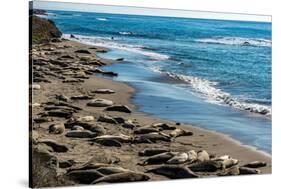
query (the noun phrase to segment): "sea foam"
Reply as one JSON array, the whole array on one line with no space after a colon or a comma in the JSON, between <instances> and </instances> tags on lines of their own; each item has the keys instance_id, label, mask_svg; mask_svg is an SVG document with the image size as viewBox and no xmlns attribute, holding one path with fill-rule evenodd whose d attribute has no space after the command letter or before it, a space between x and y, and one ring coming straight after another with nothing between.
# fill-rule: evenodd
<instances>
[{"instance_id":1,"label":"sea foam","mask_svg":"<svg viewBox=\"0 0 281 189\"><path fill-rule=\"evenodd\" d=\"M208 80L197 77L190 76L172 73L173 72L162 72L160 68L159 67L155 67L151 69L156 72L164 74L176 80L179 80L184 82L191 86L192 89L198 94L209 102L223 105L224 104L243 110L249 111L255 113L262 114L267 116L271 116L271 107L269 106L253 103L246 102L231 95L231 94L227 93L216 87L218 84L217 82L213 82Z\"/></svg>"},{"instance_id":2,"label":"sea foam","mask_svg":"<svg viewBox=\"0 0 281 189\"><path fill-rule=\"evenodd\" d=\"M75 35L77 39L73 39L85 44L99 46L109 48L117 49L126 51L134 53L143 55L147 57L152 60L165 60L169 59L169 56L164 54L161 54L156 52L145 50L145 46L127 44L118 42L115 40L113 40L109 37L97 37L89 36ZM65 39L66 38L70 38L70 35L68 34L64 34Z\"/></svg>"},{"instance_id":3,"label":"sea foam","mask_svg":"<svg viewBox=\"0 0 281 189\"><path fill-rule=\"evenodd\" d=\"M252 38L233 37L214 37L212 38L207 38L199 39L195 40L196 42L207 43L219 44L232 45L251 46L270 47L271 47L272 43L271 40L266 39Z\"/></svg>"}]
</instances>

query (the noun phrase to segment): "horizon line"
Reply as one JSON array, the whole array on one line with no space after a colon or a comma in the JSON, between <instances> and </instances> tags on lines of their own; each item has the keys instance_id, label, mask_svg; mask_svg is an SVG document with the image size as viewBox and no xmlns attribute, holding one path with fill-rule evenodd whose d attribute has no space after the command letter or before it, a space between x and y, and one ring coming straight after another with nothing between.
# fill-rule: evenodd
<instances>
[{"instance_id":1,"label":"horizon line","mask_svg":"<svg viewBox=\"0 0 281 189\"><path fill-rule=\"evenodd\" d=\"M99 4L77 3L66 2L48 1L43 1L32 1L32 5L34 9L58 10L65 11L70 11L91 12L102 13L121 14L132 15L155 16L162 16L169 17L186 18L209 19L221 20L238 21L244 21L261 22L272 23L272 15L260 15L241 13L232 13L220 12L204 11L192 10L174 9L158 8L130 6L110 5ZM157 10L157 12L149 12L152 10Z\"/></svg>"}]
</instances>

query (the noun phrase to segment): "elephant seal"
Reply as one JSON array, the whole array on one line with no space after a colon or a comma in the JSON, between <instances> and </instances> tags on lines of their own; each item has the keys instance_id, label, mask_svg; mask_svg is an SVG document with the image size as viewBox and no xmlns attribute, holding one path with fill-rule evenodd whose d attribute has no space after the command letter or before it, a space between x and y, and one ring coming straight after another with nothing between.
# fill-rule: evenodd
<instances>
[{"instance_id":1,"label":"elephant seal","mask_svg":"<svg viewBox=\"0 0 281 189\"><path fill-rule=\"evenodd\" d=\"M146 127L142 127L140 128L136 128L138 129L134 130L134 134L145 134L159 132L159 129L157 128Z\"/></svg>"},{"instance_id":2,"label":"elephant seal","mask_svg":"<svg viewBox=\"0 0 281 189\"><path fill-rule=\"evenodd\" d=\"M222 161L222 163L223 169L229 168L233 166L238 164L240 162L236 159L231 158L227 159L226 159Z\"/></svg>"},{"instance_id":3,"label":"elephant seal","mask_svg":"<svg viewBox=\"0 0 281 189\"><path fill-rule=\"evenodd\" d=\"M53 151L58 152L67 152L69 150L67 146L63 144L61 144L54 140L50 139L41 139L37 141L39 142L37 143L42 143L48 145L46 146L50 146L53 150Z\"/></svg>"},{"instance_id":4,"label":"elephant seal","mask_svg":"<svg viewBox=\"0 0 281 189\"><path fill-rule=\"evenodd\" d=\"M152 156L147 159L142 163L139 164L141 165L145 165L158 164L165 163L170 159L174 157L177 153L175 152L166 152Z\"/></svg>"},{"instance_id":5,"label":"elephant seal","mask_svg":"<svg viewBox=\"0 0 281 189\"><path fill-rule=\"evenodd\" d=\"M143 156L151 156L166 152L168 152L171 150L159 148L147 148L142 151L138 153L140 154L138 155Z\"/></svg>"},{"instance_id":6,"label":"elephant seal","mask_svg":"<svg viewBox=\"0 0 281 189\"><path fill-rule=\"evenodd\" d=\"M197 160L203 162L201 161L206 161L210 159L209 154L208 155L207 151L203 150L201 150L197 152Z\"/></svg>"},{"instance_id":7,"label":"elephant seal","mask_svg":"<svg viewBox=\"0 0 281 189\"><path fill-rule=\"evenodd\" d=\"M105 135L99 136L95 138L94 137L94 141L100 141L105 140L103 141L108 140L115 140L121 143L131 142L132 138L131 136L126 136L128 135L119 134L121 135Z\"/></svg>"},{"instance_id":8,"label":"elephant seal","mask_svg":"<svg viewBox=\"0 0 281 189\"><path fill-rule=\"evenodd\" d=\"M228 169L225 169L224 171L217 174L219 176L228 176L239 175L240 174L239 167L237 166L235 166Z\"/></svg>"},{"instance_id":9,"label":"elephant seal","mask_svg":"<svg viewBox=\"0 0 281 189\"><path fill-rule=\"evenodd\" d=\"M132 112L130 108L128 106L124 105L112 105L114 106L110 106L105 109L105 111L114 111L127 113L131 113Z\"/></svg>"},{"instance_id":10,"label":"elephant seal","mask_svg":"<svg viewBox=\"0 0 281 189\"><path fill-rule=\"evenodd\" d=\"M148 170L147 172L151 172L156 174L163 175L171 179L175 179L190 178L198 178L199 176L192 171L187 167L180 166L176 165L164 165L162 166Z\"/></svg>"},{"instance_id":11,"label":"elephant seal","mask_svg":"<svg viewBox=\"0 0 281 189\"><path fill-rule=\"evenodd\" d=\"M92 138L97 136L97 133L92 132L87 130L81 130L83 131L79 130L70 130L72 131L68 131L65 136L67 137L82 138Z\"/></svg>"},{"instance_id":12,"label":"elephant seal","mask_svg":"<svg viewBox=\"0 0 281 189\"><path fill-rule=\"evenodd\" d=\"M93 184L102 183L110 183L127 182L144 181L146 181L150 179L151 178L147 175L142 173L130 172L123 172L125 173L120 173L108 175L100 178L91 183Z\"/></svg>"},{"instance_id":13,"label":"elephant seal","mask_svg":"<svg viewBox=\"0 0 281 189\"><path fill-rule=\"evenodd\" d=\"M81 184L90 184L97 179L103 177L103 174L102 174L95 170L91 169L89 170L76 170L70 171L70 172L66 174L66 176L73 180L74 180L80 183Z\"/></svg>"},{"instance_id":14,"label":"elephant seal","mask_svg":"<svg viewBox=\"0 0 281 189\"><path fill-rule=\"evenodd\" d=\"M121 147L122 145L119 141L112 139L98 139L94 141L100 144L105 146L116 147Z\"/></svg>"},{"instance_id":15,"label":"elephant seal","mask_svg":"<svg viewBox=\"0 0 281 189\"><path fill-rule=\"evenodd\" d=\"M97 169L96 170L102 174L105 175L109 175L118 173L131 172L133 171L126 169L125 169L121 167L117 167L110 166L106 167L101 167Z\"/></svg>"},{"instance_id":16,"label":"elephant seal","mask_svg":"<svg viewBox=\"0 0 281 189\"><path fill-rule=\"evenodd\" d=\"M85 129L81 126L76 125L72 127L71 130L76 130L81 131Z\"/></svg>"},{"instance_id":17,"label":"elephant seal","mask_svg":"<svg viewBox=\"0 0 281 189\"><path fill-rule=\"evenodd\" d=\"M193 150L191 150L187 152L188 157L188 161L191 163L197 160L197 153Z\"/></svg>"},{"instance_id":18,"label":"elephant seal","mask_svg":"<svg viewBox=\"0 0 281 189\"><path fill-rule=\"evenodd\" d=\"M178 164L185 163L188 159L188 154L186 153L179 153L177 154L166 162L169 164Z\"/></svg>"},{"instance_id":19,"label":"elephant seal","mask_svg":"<svg viewBox=\"0 0 281 189\"><path fill-rule=\"evenodd\" d=\"M97 121L102 122L114 124L118 124L118 122L112 117L105 115L103 115L99 117Z\"/></svg>"},{"instance_id":20,"label":"elephant seal","mask_svg":"<svg viewBox=\"0 0 281 189\"><path fill-rule=\"evenodd\" d=\"M80 122L87 122L94 121L95 118L92 116L83 116L85 117L81 117L77 118L77 121Z\"/></svg>"},{"instance_id":21,"label":"elephant seal","mask_svg":"<svg viewBox=\"0 0 281 189\"><path fill-rule=\"evenodd\" d=\"M246 167L239 167L239 169L240 175L244 175L255 174L259 174L262 172L260 170Z\"/></svg>"},{"instance_id":22,"label":"elephant seal","mask_svg":"<svg viewBox=\"0 0 281 189\"><path fill-rule=\"evenodd\" d=\"M210 160L206 161L204 161L193 164L189 166L189 170L190 169L195 172L214 172L223 168L222 162Z\"/></svg>"},{"instance_id":23,"label":"elephant seal","mask_svg":"<svg viewBox=\"0 0 281 189\"><path fill-rule=\"evenodd\" d=\"M156 123L151 125L153 126L151 127L161 128L163 130L173 130L177 128L174 126L169 125L165 123Z\"/></svg>"},{"instance_id":24,"label":"elephant seal","mask_svg":"<svg viewBox=\"0 0 281 189\"><path fill-rule=\"evenodd\" d=\"M266 166L267 165L266 162L260 161L254 161L252 162L251 162L247 164L243 165L243 167L253 168L257 168Z\"/></svg>"},{"instance_id":25,"label":"elephant seal","mask_svg":"<svg viewBox=\"0 0 281 189\"><path fill-rule=\"evenodd\" d=\"M56 134L61 134L65 132L65 128L64 124L60 124L62 123L58 124L53 124L49 126L49 133Z\"/></svg>"},{"instance_id":26,"label":"elephant seal","mask_svg":"<svg viewBox=\"0 0 281 189\"><path fill-rule=\"evenodd\" d=\"M155 143L157 141L161 141L170 142L171 140L171 138L170 137L160 133L149 133L147 134L139 135L134 137L134 142L137 143Z\"/></svg>"},{"instance_id":27,"label":"elephant seal","mask_svg":"<svg viewBox=\"0 0 281 189\"><path fill-rule=\"evenodd\" d=\"M193 132L187 130L183 130L183 129L178 128L174 130L170 133L170 136L175 138L176 137L185 136L189 136L193 135Z\"/></svg>"}]
</instances>

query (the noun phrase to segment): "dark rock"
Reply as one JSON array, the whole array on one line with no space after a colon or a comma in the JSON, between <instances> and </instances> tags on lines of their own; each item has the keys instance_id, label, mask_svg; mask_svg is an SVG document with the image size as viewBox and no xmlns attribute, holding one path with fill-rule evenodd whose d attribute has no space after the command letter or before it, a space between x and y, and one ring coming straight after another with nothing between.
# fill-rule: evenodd
<instances>
[{"instance_id":1,"label":"dark rock","mask_svg":"<svg viewBox=\"0 0 281 189\"><path fill-rule=\"evenodd\" d=\"M30 23L32 23L32 42L33 44L40 43L44 42L49 41L53 38L60 38L62 34L58 29L54 23L52 21L37 17L38 16L30 16L29 19L30 19Z\"/></svg>"},{"instance_id":2,"label":"dark rock","mask_svg":"<svg viewBox=\"0 0 281 189\"><path fill-rule=\"evenodd\" d=\"M124 58L117 58L116 61L124 61Z\"/></svg>"},{"instance_id":3,"label":"dark rock","mask_svg":"<svg viewBox=\"0 0 281 189\"><path fill-rule=\"evenodd\" d=\"M77 39L73 34L70 34L70 38L74 38Z\"/></svg>"}]
</instances>

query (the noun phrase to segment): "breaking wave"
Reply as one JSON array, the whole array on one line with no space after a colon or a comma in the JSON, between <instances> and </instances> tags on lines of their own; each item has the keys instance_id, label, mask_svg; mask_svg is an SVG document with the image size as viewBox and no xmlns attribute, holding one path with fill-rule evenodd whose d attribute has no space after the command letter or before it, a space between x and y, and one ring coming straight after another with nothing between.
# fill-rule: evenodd
<instances>
[{"instance_id":1,"label":"breaking wave","mask_svg":"<svg viewBox=\"0 0 281 189\"><path fill-rule=\"evenodd\" d=\"M272 43L271 40L265 39L255 39L251 38L233 37L216 37L212 38L206 38L194 40L197 42L206 43L217 44L234 45L249 46L266 47L271 47Z\"/></svg>"},{"instance_id":2,"label":"breaking wave","mask_svg":"<svg viewBox=\"0 0 281 189\"><path fill-rule=\"evenodd\" d=\"M75 35L77 39L70 39L72 40L76 40L82 43L103 47L117 49L126 51L134 53L143 55L147 57L152 60L158 60L158 61L162 60L166 60L170 58L169 56L151 51L145 50L147 49L143 46L137 45L132 45L128 44L120 43L115 40L113 40L109 37L95 37L89 36ZM70 37L70 35L68 34L64 34L63 38L64 37L69 39Z\"/></svg>"},{"instance_id":3,"label":"breaking wave","mask_svg":"<svg viewBox=\"0 0 281 189\"><path fill-rule=\"evenodd\" d=\"M96 20L103 21L107 21L109 19L105 18L96 18Z\"/></svg>"},{"instance_id":4,"label":"breaking wave","mask_svg":"<svg viewBox=\"0 0 281 189\"><path fill-rule=\"evenodd\" d=\"M120 35L134 35L134 33L132 32L119 32Z\"/></svg>"},{"instance_id":5,"label":"breaking wave","mask_svg":"<svg viewBox=\"0 0 281 189\"><path fill-rule=\"evenodd\" d=\"M213 82L208 80L196 77L178 74L173 73L169 72L162 72L160 68L155 67L154 66L153 71L164 74L176 80L182 81L190 85L195 92L199 93L201 97L205 98L206 99L210 102L220 104L226 104L235 108L237 108L243 110L268 116L271 116L271 107L269 106L253 103L246 102L235 97L228 93L223 91L215 87L219 84L217 82Z\"/></svg>"}]
</instances>

